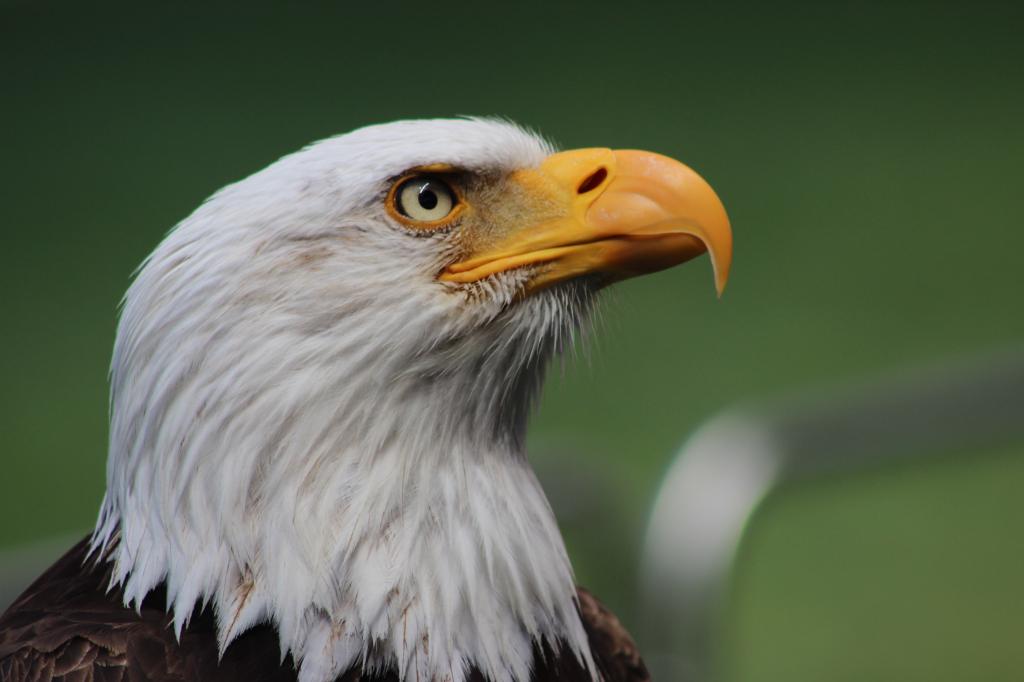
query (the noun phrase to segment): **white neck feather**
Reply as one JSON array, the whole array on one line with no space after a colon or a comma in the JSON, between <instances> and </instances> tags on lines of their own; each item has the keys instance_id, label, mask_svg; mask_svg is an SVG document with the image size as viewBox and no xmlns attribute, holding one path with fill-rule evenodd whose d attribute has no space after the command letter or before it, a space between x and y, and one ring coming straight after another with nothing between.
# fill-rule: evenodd
<instances>
[{"instance_id":1,"label":"white neck feather","mask_svg":"<svg viewBox=\"0 0 1024 682\"><path fill-rule=\"evenodd\" d=\"M112 549L116 582L123 583L126 602L137 602L164 580L179 633L198 603L213 603L222 650L249 627L268 620L278 628L283 651L291 651L304 682L326 682L356 664L368 669L396 668L402 679L460 682L470 665L497 682L528 680L535 642L564 648L594 670L588 644L576 608L572 571L555 519L523 451L526 419L549 357L556 352L585 304L583 290L564 289L511 308L493 322L491 333L436 348L428 357L354 338L332 337L329 354L309 334L287 334L273 342L274 326L239 318L230 339L265 339L260 351L244 357L213 328L187 324L194 311L159 335L120 335L115 355L110 482L93 545ZM121 330L145 324L135 316L154 312L128 298ZM417 301L394 301L409 312L396 318L414 338ZM375 326L383 339L399 333L382 319Z\"/></svg>"}]
</instances>

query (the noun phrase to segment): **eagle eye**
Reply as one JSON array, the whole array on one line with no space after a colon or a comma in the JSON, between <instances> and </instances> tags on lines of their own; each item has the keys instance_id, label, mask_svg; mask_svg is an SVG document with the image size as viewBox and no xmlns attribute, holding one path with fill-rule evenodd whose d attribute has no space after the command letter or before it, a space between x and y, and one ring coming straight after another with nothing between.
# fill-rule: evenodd
<instances>
[{"instance_id":1,"label":"eagle eye","mask_svg":"<svg viewBox=\"0 0 1024 682\"><path fill-rule=\"evenodd\" d=\"M450 217L459 206L458 196L448 183L436 176L426 175L415 175L399 181L392 190L389 197L389 204L403 221L422 227L430 227Z\"/></svg>"}]
</instances>

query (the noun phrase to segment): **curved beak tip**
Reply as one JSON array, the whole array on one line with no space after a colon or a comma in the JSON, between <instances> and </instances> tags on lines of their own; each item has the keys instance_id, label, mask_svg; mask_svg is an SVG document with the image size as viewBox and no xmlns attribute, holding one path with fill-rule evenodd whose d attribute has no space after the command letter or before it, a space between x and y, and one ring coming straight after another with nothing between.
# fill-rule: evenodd
<instances>
[{"instance_id":1,"label":"curved beak tip","mask_svg":"<svg viewBox=\"0 0 1024 682\"><path fill-rule=\"evenodd\" d=\"M709 253L712 263L717 296L720 300L728 283L731 265L731 243L727 253L721 255L714 253Z\"/></svg>"},{"instance_id":2,"label":"curved beak tip","mask_svg":"<svg viewBox=\"0 0 1024 682\"><path fill-rule=\"evenodd\" d=\"M717 296L720 300L724 294L724 291L727 283L726 279L721 279L716 275L715 287L716 289Z\"/></svg>"}]
</instances>

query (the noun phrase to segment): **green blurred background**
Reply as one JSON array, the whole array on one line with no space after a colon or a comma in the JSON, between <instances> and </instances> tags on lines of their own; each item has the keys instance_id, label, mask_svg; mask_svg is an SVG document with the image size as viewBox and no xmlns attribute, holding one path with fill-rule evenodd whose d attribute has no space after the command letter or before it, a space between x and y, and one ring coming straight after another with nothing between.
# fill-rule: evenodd
<instances>
[{"instance_id":1,"label":"green blurred background","mask_svg":"<svg viewBox=\"0 0 1024 682\"><path fill-rule=\"evenodd\" d=\"M1024 15L1019 4L934 3L835 4L479 4L423 1L318 5L122 4L19 2L0 4L0 266L0 548L88 528L102 496L107 414L106 373L119 300L135 267L168 229L214 190L307 143L366 124L402 118L470 114L506 116L543 132L562 146L644 147L674 156L697 168L719 191L735 224L736 256L728 292L716 301L707 261L626 283L610 296L587 358L552 374L531 436L538 466L556 480L569 471L604 510L598 523L565 522L579 576L638 628L633 599L637 551L653 493L676 448L698 424L729 405L1017 348L1024 340ZM1024 453L1013 448L799 486L769 501L743 549L725 632L733 680L1024 680Z\"/></svg>"}]
</instances>

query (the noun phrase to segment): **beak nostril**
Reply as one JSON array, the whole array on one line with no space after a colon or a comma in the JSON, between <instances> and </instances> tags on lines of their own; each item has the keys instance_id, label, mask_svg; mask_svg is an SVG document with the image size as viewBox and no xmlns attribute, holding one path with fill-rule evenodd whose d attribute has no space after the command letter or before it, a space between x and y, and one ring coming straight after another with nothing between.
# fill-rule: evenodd
<instances>
[{"instance_id":1,"label":"beak nostril","mask_svg":"<svg viewBox=\"0 0 1024 682\"><path fill-rule=\"evenodd\" d=\"M585 179L583 181L579 186L577 192L582 195L599 187L608 175L606 168L601 167Z\"/></svg>"}]
</instances>

